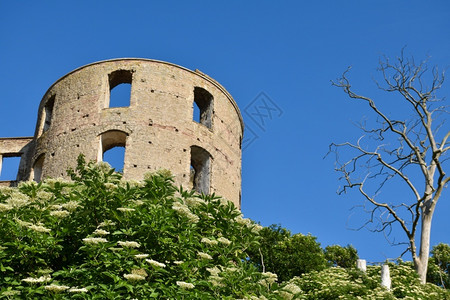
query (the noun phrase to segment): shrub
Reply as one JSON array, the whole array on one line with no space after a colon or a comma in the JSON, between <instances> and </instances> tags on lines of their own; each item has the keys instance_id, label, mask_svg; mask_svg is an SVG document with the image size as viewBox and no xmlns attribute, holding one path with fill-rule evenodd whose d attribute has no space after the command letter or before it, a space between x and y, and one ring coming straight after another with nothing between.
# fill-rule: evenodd
<instances>
[{"instance_id":1,"label":"shrub","mask_svg":"<svg viewBox=\"0 0 450 300\"><path fill-rule=\"evenodd\" d=\"M337 266L345 268L350 268L355 267L358 257L357 250L353 246L349 245L345 247L338 245L333 245L325 247L325 257L329 263L333 266Z\"/></svg>"},{"instance_id":2,"label":"shrub","mask_svg":"<svg viewBox=\"0 0 450 300\"><path fill-rule=\"evenodd\" d=\"M0 229L0 295L7 297L16 297L19 292L22 298L52 298L110 299L189 298L196 299L220 297L241 298L251 294L260 296L270 292L271 286L258 283L265 280L265 275L246 262L246 250L257 243L260 226L242 216L232 203L212 195L201 196L174 186L170 173L166 171L150 174L142 181L125 181L106 164L85 163L80 156L77 169L68 171L73 181L58 179L48 179L41 183L29 182L21 183L18 188L0 188L0 214L2 225Z\"/></svg>"},{"instance_id":3,"label":"shrub","mask_svg":"<svg viewBox=\"0 0 450 300\"><path fill-rule=\"evenodd\" d=\"M260 244L249 252L250 259L261 271L266 270L278 274L278 278L282 281L288 280L295 276L299 276L314 270L318 271L322 270L328 265L322 249L314 236L309 235L297 234L291 235L290 231L278 225L273 225L263 228L260 232Z\"/></svg>"}]
</instances>

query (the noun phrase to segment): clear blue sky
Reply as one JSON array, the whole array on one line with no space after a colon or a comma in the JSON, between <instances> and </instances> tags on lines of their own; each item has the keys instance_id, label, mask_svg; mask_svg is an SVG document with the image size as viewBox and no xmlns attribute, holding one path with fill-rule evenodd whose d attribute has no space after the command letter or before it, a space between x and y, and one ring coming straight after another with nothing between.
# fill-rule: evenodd
<instances>
[{"instance_id":1,"label":"clear blue sky","mask_svg":"<svg viewBox=\"0 0 450 300\"><path fill-rule=\"evenodd\" d=\"M279 223L293 232L312 233L323 246L331 244L352 244L358 249L360 256L370 261L380 261L398 256L403 249L389 247L382 234L348 230L362 221L351 208L362 200L357 193L337 197L338 175L333 170L333 158L322 159L332 141L354 141L361 135L354 123L368 115L365 106L352 103L340 89L331 86L330 80L337 78L350 64L354 67L351 76L355 88L363 94L381 96L372 81L380 55L397 56L404 45L408 54L421 58L431 55L431 63L447 68L450 64L450 5L448 1L233 1L0 1L0 137L33 136L39 103L47 88L60 77L77 67L99 60L122 57L141 57L167 61L207 73L226 87L240 107L248 128L247 137L258 137L243 152L242 210L245 215L265 225ZM282 112L275 115L260 128L244 111L261 91L265 93ZM432 245L441 242L450 243L449 190L438 205L432 235ZM446 94L450 96L449 81L446 86Z\"/></svg>"}]
</instances>

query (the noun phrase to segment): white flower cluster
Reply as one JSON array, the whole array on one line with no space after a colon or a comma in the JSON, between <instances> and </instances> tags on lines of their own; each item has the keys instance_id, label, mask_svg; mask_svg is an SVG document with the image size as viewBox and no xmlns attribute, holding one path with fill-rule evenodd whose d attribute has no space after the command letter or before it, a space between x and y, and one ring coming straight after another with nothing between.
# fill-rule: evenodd
<instances>
[{"instance_id":1,"label":"white flower cluster","mask_svg":"<svg viewBox=\"0 0 450 300\"><path fill-rule=\"evenodd\" d=\"M73 287L69 289L68 292L73 293L86 293L89 291L85 288L83 288Z\"/></svg>"},{"instance_id":2,"label":"white flower cluster","mask_svg":"<svg viewBox=\"0 0 450 300\"><path fill-rule=\"evenodd\" d=\"M183 281L176 281L176 284L182 288L185 289L191 289L195 287L194 284L185 282Z\"/></svg>"},{"instance_id":3,"label":"white flower cluster","mask_svg":"<svg viewBox=\"0 0 450 300\"><path fill-rule=\"evenodd\" d=\"M17 218L14 218L14 221L21 226L26 227L28 227L32 225L32 223L25 221L23 221Z\"/></svg>"},{"instance_id":4,"label":"white flower cluster","mask_svg":"<svg viewBox=\"0 0 450 300\"><path fill-rule=\"evenodd\" d=\"M140 268L138 269L133 269L131 273L134 274L136 274L146 277L148 276L147 271L146 273L145 269Z\"/></svg>"},{"instance_id":5,"label":"white flower cluster","mask_svg":"<svg viewBox=\"0 0 450 300\"><path fill-rule=\"evenodd\" d=\"M292 283L288 283L288 284L278 291L278 293L283 299L290 300L294 298L296 294L301 293L302 291L296 284Z\"/></svg>"},{"instance_id":6,"label":"white flower cluster","mask_svg":"<svg viewBox=\"0 0 450 300\"><path fill-rule=\"evenodd\" d=\"M39 202L46 202L52 199L53 195L52 193L46 191L40 190L36 193L36 198L39 200L37 201L42 200Z\"/></svg>"},{"instance_id":7,"label":"white flower cluster","mask_svg":"<svg viewBox=\"0 0 450 300\"><path fill-rule=\"evenodd\" d=\"M15 192L15 189L10 187L4 186L0 186L0 193L4 195L8 195L12 193L14 190Z\"/></svg>"},{"instance_id":8,"label":"white flower cluster","mask_svg":"<svg viewBox=\"0 0 450 300\"><path fill-rule=\"evenodd\" d=\"M61 205L62 207L63 208L71 212L75 211L78 207L82 207L81 206L77 201L69 201Z\"/></svg>"},{"instance_id":9,"label":"white flower cluster","mask_svg":"<svg viewBox=\"0 0 450 300\"><path fill-rule=\"evenodd\" d=\"M58 185L62 186L61 193L64 195L68 195L72 190L74 188L73 183L72 181L67 180L63 178L48 178L43 181L43 186L46 187L55 188L57 184ZM66 186L69 185L71 186Z\"/></svg>"},{"instance_id":10,"label":"white flower cluster","mask_svg":"<svg viewBox=\"0 0 450 300\"><path fill-rule=\"evenodd\" d=\"M200 214L205 217L211 219L215 219L213 215L212 214L205 211L200 211Z\"/></svg>"},{"instance_id":11,"label":"white flower cluster","mask_svg":"<svg viewBox=\"0 0 450 300\"><path fill-rule=\"evenodd\" d=\"M264 278L265 278L271 281L271 282L275 282L278 279L277 274L270 272L263 272L262 274Z\"/></svg>"},{"instance_id":12,"label":"white flower cluster","mask_svg":"<svg viewBox=\"0 0 450 300\"><path fill-rule=\"evenodd\" d=\"M122 247L131 248L139 248L140 246L140 244L136 242L132 241L118 241L118 243L117 244Z\"/></svg>"},{"instance_id":13,"label":"white flower cluster","mask_svg":"<svg viewBox=\"0 0 450 300\"><path fill-rule=\"evenodd\" d=\"M258 283L263 285L267 287L274 283L278 278L277 279L277 274L270 272L264 272L262 274L264 278L260 280L259 281Z\"/></svg>"},{"instance_id":14,"label":"white flower cluster","mask_svg":"<svg viewBox=\"0 0 450 300\"><path fill-rule=\"evenodd\" d=\"M143 259L148 257L150 255L148 254L138 254L134 255L135 257L135 258L139 259Z\"/></svg>"},{"instance_id":15,"label":"white flower cluster","mask_svg":"<svg viewBox=\"0 0 450 300\"><path fill-rule=\"evenodd\" d=\"M51 211L50 214L52 216L54 216L58 218L63 218L68 216L69 214L70 216L70 212L65 210L54 210L56 211Z\"/></svg>"},{"instance_id":16,"label":"white flower cluster","mask_svg":"<svg viewBox=\"0 0 450 300\"><path fill-rule=\"evenodd\" d=\"M58 178L48 178L43 181L43 183L53 188L54 188L56 184L68 184L73 183L73 182L60 177Z\"/></svg>"},{"instance_id":17,"label":"white flower cluster","mask_svg":"<svg viewBox=\"0 0 450 300\"><path fill-rule=\"evenodd\" d=\"M2 292L2 295L9 298L9 296L17 296L21 294L21 292L17 290L6 290Z\"/></svg>"},{"instance_id":18,"label":"white flower cluster","mask_svg":"<svg viewBox=\"0 0 450 300\"><path fill-rule=\"evenodd\" d=\"M23 279L22 280L22 281L33 284L36 283L40 283L47 282L51 280L51 276L49 275L45 275L37 278L30 277Z\"/></svg>"},{"instance_id":19,"label":"white flower cluster","mask_svg":"<svg viewBox=\"0 0 450 300\"><path fill-rule=\"evenodd\" d=\"M117 185L116 184L107 182L108 183L104 183L104 185L106 189L111 191L117 188Z\"/></svg>"},{"instance_id":20,"label":"white flower cluster","mask_svg":"<svg viewBox=\"0 0 450 300\"><path fill-rule=\"evenodd\" d=\"M136 281L145 280L145 277L141 275L135 274L124 274L124 276L127 280L132 281Z\"/></svg>"},{"instance_id":21,"label":"white flower cluster","mask_svg":"<svg viewBox=\"0 0 450 300\"><path fill-rule=\"evenodd\" d=\"M251 229L253 231L251 232L257 233L263 228L262 226L253 222L249 219L247 218L243 218L243 214L239 215L233 220L239 224L244 225Z\"/></svg>"},{"instance_id":22,"label":"white flower cluster","mask_svg":"<svg viewBox=\"0 0 450 300\"><path fill-rule=\"evenodd\" d=\"M215 287L224 287L225 285L221 282L223 279L222 277L218 276L211 275L208 279L209 282Z\"/></svg>"},{"instance_id":23,"label":"white flower cluster","mask_svg":"<svg viewBox=\"0 0 450 300\"><path fill-rule=\"evenodd\" d=\"M27 205L31 203L30 198L26 195L16 190L11 193L9 198L7 199L5 204L13 208L19 208Z\"/></svg>"},{"instance_id":24,"label":"white flower cluster","mask_svg":"<svg viewBox=\"0 0 450 300\"><path fill-rule=\"evenodd\" d=\"M206 268L206 269L210 274L208 280L213 286L218 287L223 287L224 285L221 281L224 279L218 275L222 272L216 265L215 267L211 268Z\"/></svg>"},{"instance_id":25,"label":"white flower cluster","mask_svg":"<svg viewBox=\"0 0 450 300\"><path fill-rule=\"evenodd\" d=\"M186 199L185 198L185 203L189 206L193 207L197 207L203 204L206 204L206 202L202 199L195 197L191 197Z\"/></svg>"},{"instance_id":26,"label":"white flower cluster","mask_svg":"<svg viewBox=\"0 0 450 300\"><path fill-rule=\"evenodd\" d=\"M1 203L0 204L0 212L3 212L11 210L13 207L7 204Z\"/></svg>"},{"instance_id":27,"label":"white flower cluster","mask_svg":"<svg viewBox=\"0 0 450 300\"><path fill-rule=\"evenodd\" d=\"M161 263L157 261L150 259L148 259L144 260L153 266L163 268L164 268L167 266L163 263Z\"/></svg>"},{"instance_id":28,"label":"white flower cluster","mask_svg":"<svg viewBox=\"0 0 450 300\"><path fill-rule=\"evenodd\" d=\"M103 227L112 226L116 225L116 223L110 220L106 220L102 222L96 227L100 228Z\"/></svg>"},{"instance_id":29,"label":"white flower cluster","mask_svg":"<svg viewBox=\"0 0 450 300\"><path fill-rule=\"evenodd\" d=\"M130 200L131 203L136 206L140 206L144 204L144 201L140 200Z\"/></svg>"},{"instance_id":30,"label":"white flower cluster","mask_svg":"<svg viewBox=\"0 0 450 300\"><path fill-rule=\"evenodd\" d=\"M61 190L61 194L65 196L69 196L73 191L73 188L68 186L64 186Z\"/></svg>"},{"instance_id":31,"label":"white flower cluster","mask_svg":"<svg viewBox=\"0 0 450 300\"><path fill-rule=\"evenodd\" d=\"M251 220L246 218L242 218L244 217L241 215L238 216L234 219L237 223L242 225L249 226L251 225Z\"/></svg>"},{"instance_id":32,"label":"white flower cluster","mask_svg":"<svg viewBox=\"0 0 450 300\"><path fill-rule=\"evenodd\" d=\"M62 286L54 284L50 284L52 285L45 286L44 288L49 291L51 291L56 293L64 291L70 288L69 286Z\"/></svg>"},{"instance_id":33,"label":"white flower cluster","mask_svg":"<svg viewBox=\"0 0 450 300\"><path fill-rule=\"evenodd\" d=\"M146 271L143 269L133 269L131 272L131 274L124 274L124 277L128 280L132 281L136 281L145 280L145 279L148 275Z\"/></svg>"},{"instance_id":34,"label":"white flower cluster","mask_svg":"<svg viewBox=\"0 0 450 300\"><path fill-rule=\"evenodd\" d=\"M214 268L206 268L207 271L213 276L218 276L221 272L221 270L216 266L212 267Z\"/></svg>"},{"instance_id":35,"label":"white flower cluster","mask_svg":"<svg viewBox=\"0 0 450 300\"><path fill-rule=\"evenodd\" d=\"M101 161L97 162L96 166L100 171L104 173L108 173L112 168L111 168L110 164L104 161Z\"/></svg>"},{"instance_id":36,"label":"white flower cluster","mask_svg":"<svg viewBox=\"0 0 450 300\"><path fill-rule=\"evenodd\" d=\"M218 241L214 240L212 240L208 238L204 237L206 238L202 238L201 241L203 243L209 245L217 245L218 243Z\"/></svg>"},{"instance_id":37,"label":"white flower cluster","mask_svg":"<svg viewBox=\"0 0 450 300\"><path fill-rule=\"evenodd\" d=\"M59 210L63 209L62 205L56 204L52 204L54 205L50 205L48 208L51 210Z\"/></svg>"},{"instance_id":38,"label":"white flower cluster","mask_svg":"<svg viewBox=\"0 0 450 300\"><path fill-rule=\"evenodd\" d=\"M37 232L46 233L50 232L52 230L47 228L46 228L39 223L38 224L34 224L27 226L29 228Z\"/></svg>"},{"instance_id":39,"label":"white flower cluster","mask_svg":"<svg viewBox=\"0 0 450 300\"><path fill-rule=\"evenodd\" d=\"M224 237L220 237L216 240L219 242L225 245L230 245L231 243L231 241Z\"/></svg>"},{"instance_id":40,"label":"white flower cluster","mask_svg":"<svg viewBox=\"0 0 450 300\"><path fill-rule=\"evenodd\" d=\"M219 204L222 206L226 206L230 204L230 201L226 200L228 199L223 198L219 198Z\"/></svg>"},{"instance_id":41,"label":"white flower cluster","mask_svg":"<svg viewBox=\"0 0 450 300\"><path fill-rule=\"evenodd\" d=\"M209 260L213 259L212 256L209 255L209 254L202 252L198 252L197 254L200 258L205 259L209 259Z\"/></svg>"},{"instance_id":42,"label":"white flower cluster","mask_svg":"<svg viewBox=\"0 0 450 300\"><path fill-rule=\"evenodd\" d=\"M97 229L92 233L95 235L104 236L109 234L111 233L107 231L102 229Z\"/></svg>"},{"instance_id":43,"label":"white flower cluster","mask_svg":"<svg viewBox=\"0 0 450 300\"><path fill-rule=\"evenodd\" d=\"M104 238L92 237L87 237L89 238L85 238L84 237L83 242L87 244L92 244L107 243L108 241L108 240Z\"/></svg>"},{"instance_id":44,"label":"white flower cluster","mask_svg":"<svg viewBox=\"0 0 450 300\"><path fill-rule=\"evenodd\" d=\"M178 212L179 214L184 216L188 218L192 223L196 223L199 221L199 217L191 212L188 206L179 202L174 202L172 208L174 210Z\"/></svg>"},{"instance_id":45,"label":"white flower cluster","mask_svg":"<svg viewBox=\"0 0 450 300\"><path fill-rule=\"evenodd\" d=\"M259 225L260 224L253 223L252 232L257 233L263 229L263 226Z\"/></svg>"},{"instance_id":46,"label":"white flower cluster","mask_svg":"<svg viewBox=\"0 0 450 300\"><path fill-rule=\"evenodd\" d=\"M134 180L130 180L124 181L126 180L122 180L119 182L119 186L125 188L126 188L128 184L131 188L135 188L144 187L145 185L145 183L141 181Z\"/></svg>"},{"instance_id":47,"label":"white flower cluster","mask_svg":"<svg viewBox=\"0 0 450 300\"><path fill-rule=\"evenodd\" d=\"M130 208L124 207L120 207L116 209L123 212L131 212L136 210L132 208Z\"/></svg>"}]
</instances>

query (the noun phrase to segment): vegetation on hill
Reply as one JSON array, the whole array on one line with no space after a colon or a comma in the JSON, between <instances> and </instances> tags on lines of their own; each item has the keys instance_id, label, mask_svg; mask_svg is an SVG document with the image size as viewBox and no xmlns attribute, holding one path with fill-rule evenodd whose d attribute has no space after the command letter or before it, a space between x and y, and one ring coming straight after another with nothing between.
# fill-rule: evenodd
<instances>
[{"instance_id":1,"label":"vegetation on hill","mask_svg":"<svg viewBox=\"0 0 450 300\"><path fill-rule=\"evenodd\" d=\"M440 300L447 295L444 289L432 284L420 285L418 279L410 265L403 263L392 267L393 292L385 291L379 284L379 267L369 267L366 274L341 263L352 261L355 257L339 248L323 252L313 236L293 235L279 227L264 228L252 221L243 217L233 204L213 195L201 196L174 186L170 173L166 171L150 174L142 181L125 181L106 164L85 163L81 156L76 170L69 170L72 180L48 179L41 183L29 182L21 183L18 188L0 188L0 298L11 299L253 299L334 299L341 297L348 299L363 299L380 297L390 299L406 297L419 298L425 293ZM271 233L276 241L274 249L267 238ZM266 258L267 269L262 270L261 257ZM269 267L277 268L278 275L269 271Z\"/></svg>"}]
</instances>

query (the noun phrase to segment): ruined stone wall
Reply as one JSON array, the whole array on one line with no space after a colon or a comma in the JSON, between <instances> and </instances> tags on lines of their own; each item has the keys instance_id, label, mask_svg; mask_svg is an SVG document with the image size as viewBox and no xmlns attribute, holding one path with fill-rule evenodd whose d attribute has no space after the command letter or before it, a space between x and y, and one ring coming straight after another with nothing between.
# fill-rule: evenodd
<instances>
[{"instance_id":1,"label":"ruined stone wall","mask_svg":"<svg viewBox=\"0 0 450 300\"><path fill-rule=\"evenodd\" d=\"M40 104L35 135L30 154L25 163L26 171L21 175L22 179L38 179L48 177L66 177L66 168L75 166L78 155L82 152L88 160L101 160L104 150L114 146L125 146L124 175L125 179L142 179L145 173L163 168L169 170L174 174L176 182L189 188L192 184L191 156L199 149L208 156L208 162L202 162L202 191L220 194L240 207L241 175L241 145L243 130L242 118L235 102L226 90L218 83L199 71L193 71L168 63L142 59L118 59L94 63L80 68L66 75L53 84L44 96ZM131 83L130 105L126 107L109 107L110 87L119 83ZM211 97L211 103L203 113L201 124L193 120L193 110L194 98L199 95L205 98L197 103L201 106L204 99ZM205 177L207 181L205 190Z\"/></svg>"},{"instance_id":2,"label":"ruined stone wall","mask_svg":"<svg viewBox=\"0 0 450 300\"><path fill-rule=\"evenodd\" d=\"M21 180L21 175L26 173L28 168L27 163L30 158L31 151L30 151L33 147L33 137L18 137L16 138L0 138L0 173L1 175L3 158L12 157L21 157L20 165L19 166L18 175L16 179ZM9 181L0 181L0 186L12 186L16 185L16 180Z\"/></svg>"}]
</instances>

